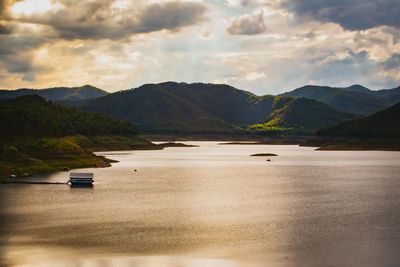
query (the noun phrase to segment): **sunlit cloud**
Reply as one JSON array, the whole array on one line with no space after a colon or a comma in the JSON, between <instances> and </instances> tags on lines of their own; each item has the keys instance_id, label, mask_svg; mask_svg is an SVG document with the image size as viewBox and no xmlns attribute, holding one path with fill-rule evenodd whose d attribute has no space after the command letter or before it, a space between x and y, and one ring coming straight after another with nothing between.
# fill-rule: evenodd
<instances>
[{"instance_id":1,"label":"sunlit cloud","mask_svg":"<svg viewBox=\"0 0 400 267\"><path fill-rule=\"evenodd\" d=\"M17 17L22 16L28 16L39 15L47 13L51 11L52 12L56 12L64 7L61 3L52 1L50 0L39 0L41 1L33 0L22 0L24 1L17 2L11 6L11 13Z\"/></svg>"},{"instance_id":2,"label":"sunlit cloud","mask_svg":"<svg viewBox=\"0 0 400 267\"><path fill-rule=\"evenodd\" d=\"M265 32L266 32L267 28L264 22L264 18L262 10L261 12L251 15L246 15L233 20L232 23L227 29L228 32L235 35L252 35L261 34Z\"/></svg>"}]
</instances>

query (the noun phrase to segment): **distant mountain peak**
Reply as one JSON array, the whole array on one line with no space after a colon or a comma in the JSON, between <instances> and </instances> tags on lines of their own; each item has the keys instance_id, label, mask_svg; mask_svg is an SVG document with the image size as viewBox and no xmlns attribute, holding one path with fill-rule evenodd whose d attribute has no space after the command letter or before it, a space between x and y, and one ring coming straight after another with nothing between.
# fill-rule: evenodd
<instances>
[{"instance_id":1,"label":"distant mountain peak","mask_svg":"<svg viewBox=\"0 0 400 267\"><path fill-rule=\"evenodd\" d=\"M107 92L101 89L91 85L87 84L79 87L57 87L41 89L33 89L25 88L14 90L0 90L0 99L10 99L15 98L19 96L30 95L38 95L47 99L48 100L56 101L65 100L70 100L74 101L79 100L91 99L104 96L108 94Z\"/></svg>"},{"instance_id":2,"label":"distant mountain peak","mask_svg":"<svg viewBox=\"0 0 400 267\"><path fill-rule=\"evenodd\" d=\"M96 89L100 89L98 87L88 84L86 84L84 85L76 88L87 88Z\"/></svg>"},{"instance_id":3,"label":"distant mountain peak","mask_svg":"<svg viewBox=\"0 0 400 267\"><path fill-rule=\"evenodd\" d=\"M363 114L369 114L385 108L392 104L396 99L400 98L395 91L391 90L383 91L373 91L361 85L356 84L348 87L311 86L305 86L283 94L284 96L303 97L313 99L325 103L338 110L346 113ZM393 95L392 99L391 99L385 95Z\"/></svg>"},{"instance_id":4,"label":"distant mountain peak","mask_svg":"<svg viewBox=\"0 0 400 267\"><path fill-rule=\"evenodd\" d=\"M357 92L367 93L371 91L369 88L363 86L358 84L355 84L350 86L346 88L343 89L350 91Z\"/></svg>"},{"instance_id":5,"label":"distant mountain peak","mask_svg":"<svg viewBox=\"0 0 400 267\"><path fill-rule=\"evenodd\" d=\"M339 112L322 103L310 99L274 96L258 96L246 91L240 90L225 84L164 82L157 84L147 84L131 90L114 93L92 101L81 107L85 110L124 119L138 126L139 130L149 134L204 134L241 133L248 129L267 132L274 132L292 128L302 133L312 133L319 129L334 125L341 121L354 118L353 116Z\"/></svg>"}]
</instances>

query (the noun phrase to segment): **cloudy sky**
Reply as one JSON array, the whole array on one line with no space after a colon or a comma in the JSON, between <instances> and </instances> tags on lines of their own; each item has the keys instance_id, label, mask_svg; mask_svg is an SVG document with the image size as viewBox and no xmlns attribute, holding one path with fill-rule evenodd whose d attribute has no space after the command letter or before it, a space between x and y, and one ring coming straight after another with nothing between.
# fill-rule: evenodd
<instances>
[{"instance_id":1,"label":"cloudy sky","mask_svg":"<svg viewBox=\"0 0 400 267\"><path fill-rule=\"evenodd\" d=\"M100 0L92 1L70 0L0 0L0 88L9 89L24 87L37 88L91 84L109 91L114 91L136 87L142 84L170 81L224 83L259 94L275 94L308 84L343 86L359 83L374 89L390 88L400 85L400 5L398 0L200 0L193 1L173 0L168 1L142 0Z\"/></svg>"}]
</instances>

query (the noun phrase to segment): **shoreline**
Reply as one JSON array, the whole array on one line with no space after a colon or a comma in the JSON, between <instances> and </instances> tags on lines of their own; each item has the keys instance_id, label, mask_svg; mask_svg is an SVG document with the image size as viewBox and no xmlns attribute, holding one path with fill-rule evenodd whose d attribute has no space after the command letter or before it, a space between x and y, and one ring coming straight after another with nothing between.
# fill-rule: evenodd
<instances>
[{"instance_id":1,"label":"shoreline","mask_svg":"<svg viewBox=\"0 0 400 267\"><path fill-rule=\"evenodd\" d=\"M380 139L368 138L364 139L338 138L323 138L313 137L315 138L298 139L288 138L278 139L256 140L234 141L226 142L222 142L218 145L297 145L307 147L315 147L319 151L400 151L400 140L394 139Z\"/></svg>"},{"instance_id":2,"label":"shoreline","mask_svg":"<svg viewBox=\"0 0 400 267\"><path fill-rule=\"evenodd\" d=\"M96 152L113 151L152 150L161 150L167 147L195 147L175 141L219 141L218 145L297 145L307 147L314 147L319 151L400 151L400 140L364 139L330 138L286 138L242 139L234 141L231 137L227 136L225 140L205 140L202 138L191 137L190 140L183 140L178 137L164 136L164 143L154 144L154 139L150 141L142 137L136 136L99 136L95 137L77 136L68 136L59 138L30 138L9 143L8 151L3 146L3 151L0 151L0 180L8 179L12 174L19 178L25 178L40 174L44 174L59 171L93 167L100 168L112 167L111 163L119 162L102 155L95 154ZM38 149L38 142L46 148L41 151L34 151ZM28 153L18 148L22 146L26 150L32 149L32 154ZM3 159L11 156L12 160L8 162ZM45 145L38 141L43 141Z\"/></svg>"},{"instance_id":3,"label":"shoreline","mask_svg":"<svg viewBox=\"0 0 400 267\"><path fill-rule=\"evenodd\" d=\"M319 147L315 150L324 151L400 151L400 140L394 139L388 139L366 138L362 139L350 138L320 138L316 137L316 138L308 140L300 144L300 146L313 147Z\"/></svg>"},{"instance_id":4,"label":"shoreline","mask_svg":"<svg viewBox=\"0 0 400 267\"><path fill-rule=\"evenodd\" d=\"M95 136L89 137L81 135L46 138L24 138L9 140L3 140L0 152L0 179L6 179L11 176L20 177L30 177L35 175L73 169L95 167L99 168L104 167L110 167L115 160L109 159L104 156L94 154L96 151L137 150L157 150L163 148L139 136Z\"/></svg>"},{"instance_id":5,"label":"shoreline","mask_svg":"<svg viewBox=\"0 0 400 267\"><path fill-rule=\"evenodd\" d=\"M21 152L15 155L14 162L5 163L0 160L0 181L6 181L12 175L17 176L10 179L28 178L36 175L45 174L56 172L84 168L107 168L113 166L110 164L118 162L103 155L97 155L96 152L102 152L142 150L161 150L168 147L195 147L197 146L174 142L170 142L155 144L150 141L139 136L128 137L124 136L107 136L89 137L78 135L80 136L69 136L58 138L29 139L10 142L8 145L14 152ZM56 151L43 151L34 157L16 149L14 146L24 146L31 142L34 143L39 141L43 140L45 148L50 143L55 143ZM0 153L0 159L4 158L5 150L3 146L3 153Z\"/></svg>"}]
</instances>

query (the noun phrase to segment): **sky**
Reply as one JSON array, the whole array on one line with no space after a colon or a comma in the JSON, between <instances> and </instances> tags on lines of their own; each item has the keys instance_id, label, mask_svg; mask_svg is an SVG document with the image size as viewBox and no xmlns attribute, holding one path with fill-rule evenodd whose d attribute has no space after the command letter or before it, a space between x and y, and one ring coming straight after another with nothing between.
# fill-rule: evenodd
<instances>
[{"instance_id":1,"label":"sky","mask_svg":"<svg viewBox=\"0 0 400 267\"><path fill-rule=\"evenodd\" d=\"M90 84L111 92L136 87L146 83L155 83L167 81L190 82L224 83L258 94L278 94L308 84L336 86L340 87L355 84L361 84L372 89L394 88L400 85L400 0L195 0L157 0L0 0L0 89L41 88Z\"/></svg>"}]
</instances>

